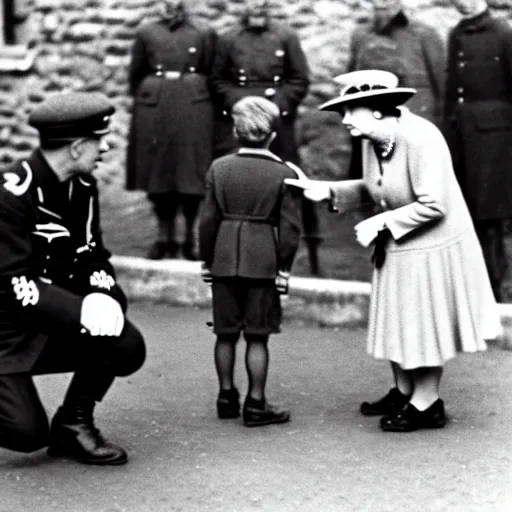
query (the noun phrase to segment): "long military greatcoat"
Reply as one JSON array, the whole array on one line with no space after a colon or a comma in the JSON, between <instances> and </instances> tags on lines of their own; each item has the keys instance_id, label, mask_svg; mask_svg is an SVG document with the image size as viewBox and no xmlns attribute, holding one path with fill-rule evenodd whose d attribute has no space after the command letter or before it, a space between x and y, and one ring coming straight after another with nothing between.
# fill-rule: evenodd
<instances>
[{"instance_id":1,"label":"long military greatcoat","mask_svg":"<svg viewBox=\"0 0 512 512\"><path fill-rule=\"evenodd\" d=\"M174 192L198 195L204 194L204 176L212 159L213 121L213 107L208 82L214 55L216 35L212 30L199 27L187 21L172 29L163 21L144 25L136 35L129 72L130 90L134 98L133 111L127 159L127 189L142 189L150 193Z\"/></svg>"},{"instance_id":2,"label":"long military greatcoat","mask_svg":"<svg viewBox=\"0 0 512 512\"><path fill-rule=\"evenodd\" d=\"M306 95L309 87L309 70L306 58L296 33L285 27L270 22L264 30L255 31L241 24L219 38L219 51L217 52L212 73L212 86L214 91L219 123L215 152L219 155L228 152L236 147L232 134L232 126L229 115L234 104L244 97L251 95L263 96L275 102L281 110L281 126L276 140L270 149L282 159L298 163L298 155L294 129L298 106ZM270 96L265 93L269 89L275 89L275 95Z\"/></svg>"},{"instance_id":3,"label":"long military greatcoat","mask_svg":"<svg viewBox=\"0 0 512 512\"><path fill-rule=\"evenodd\" d=\"M348 66L348 71L367 69L381 69L392 72L399 77L400 86L416 88L417 92L415 96L407 102L407 106L412 112L422 116L437 124L441 122L442 112L442 103L444 91L444 73L445 63L443 43L441 37L434 28L428 26L406 17L403 13L399 13L388 25L379 31L372 26L356 29L351 39L350 58Z\"/></svg>"},{"instance_id":4,"label":"long military greatcoat","mask_svg":"<svg viewBox=\"0 0 512 512\"><path fill-rule=\"evenodd\" d=\"M475 18L461 21L450 33L448 43L448 71L446 91L444 132L449 144L456 174L474 220L505 218L512 216L512 174L509 169L512 159L512 30L506 21L493 18L488 10Z\"/></svg>"},{"instance_id":5,"label":"long military greatcoat","mask_svg":"<svg viewBox=\"0 0 512 512\"><path fill-rule=\"evenodd\" d=\"M0 375L29 371L42 351L47 338L48 326L62 325L80 332L80 316L83 296L93 292L104 293L113 297L126 309L126 299L120 287L116 284L114 270L109 261L110 254L103 245L99 217L98 194L95 180L92 176L77 177L67 182L61 183L40 152L36 151L27 159L3 171L0 178Z\"/></svg>"}]
</instances>

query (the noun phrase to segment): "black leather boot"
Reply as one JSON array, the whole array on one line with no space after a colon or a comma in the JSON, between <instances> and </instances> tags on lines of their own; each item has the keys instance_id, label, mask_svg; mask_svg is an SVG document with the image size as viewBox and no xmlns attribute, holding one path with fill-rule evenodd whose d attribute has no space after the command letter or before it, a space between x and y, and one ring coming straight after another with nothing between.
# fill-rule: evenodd
<instances>
[{"instance_id":1,"label":"black leather boot","mask_svg":"<svg viewBox=\"0 0 512 512\"><path fill-rule=\"evenodd\" d=\"M368 416L388 415L401 410L408 402L410 398L409 396L403 394L395 387L390 390L384 397L374 402L363 402L360 407L360 411L363 415Z\"/></svg>"},{"instance_id":2,"label":"black leather boot","mask_svg":"<svg viewBox=\"0 0 512 512\"><path fill-rule=\"evenodd\" d=\"M186 242L182 247L182 254L185 259L191 261L197 261L198 257L196 252L194 248L194 244L189 242Z\"/></svg>"},{"instance_id":3,"label":"black leather boot","mask_svg":"<svg viewBox=\"0 0 512 512\"><path fill-rule=\"evenodd\" d=\"M168 254L168 243L163 241L156 241L150 248L147 255L147 258L153 260L160 260L166 258Z\"/></svg>"},{"instance_id":4,"label":"black leather boot","mask_svg":"<svg viewBox=\"0 0 512 512\"><path fill-rule=\"evenodd\" d=\"M410 403L406 404L400 411L390 415L381 417L380 426L382 430L390 432L411 432L420 429L432 429L443 428L446 423L446 418L443 400L438 399L429 407L423 411L419 411L415 406Z\"/></svg>"},{"instance_id":5,"label":"black leather boot","mask_svg":"<svg viewBox=\"0 0 512 512\"><path fill-rule=\"evenodd\" d=\"M120 447L105 440L100 432L95 426L93 420L93 412L94 402L72 406L65 405L59 408L52 421L50 432L48 455L56 457L67 457L75 459L82 463L98 465L120 465L126 463L128 459L127 453Z\"/></svg>"}]
</instances>

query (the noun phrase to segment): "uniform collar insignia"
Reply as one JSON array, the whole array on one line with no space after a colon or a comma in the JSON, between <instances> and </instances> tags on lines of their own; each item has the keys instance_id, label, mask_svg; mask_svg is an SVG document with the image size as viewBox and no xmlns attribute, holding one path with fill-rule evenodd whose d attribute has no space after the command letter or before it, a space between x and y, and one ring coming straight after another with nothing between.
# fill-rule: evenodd
<instances>
[{"instance_id":1,"label":"uniform collar insignia","mask_svg":"<svg viewBox=\"0 0 512 512\"><path fill-rule=\"evenodd\" d=\"M21 178L18 174L11 172L4 172L3 174L4 182L3 187L16 196L20 196L26 193L32 181L33 177L33 173L31 168L27 162L23 160L22 167L26 173L25 177Z\"/></svg>"}]
</instances>

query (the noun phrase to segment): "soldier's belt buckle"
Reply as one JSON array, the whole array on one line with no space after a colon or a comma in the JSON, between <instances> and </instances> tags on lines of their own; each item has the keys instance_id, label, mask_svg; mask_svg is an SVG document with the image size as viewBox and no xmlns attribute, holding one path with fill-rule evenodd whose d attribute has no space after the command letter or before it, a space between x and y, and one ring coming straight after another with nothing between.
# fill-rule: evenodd
<instances>
[{"instance_id":1,"label":"soldier's belt buckle","mask_svg":"<svg viewBox=\"0 0 512 512\"><path fill-rule=\"evenodd\" d=\"M176 80L180 78L181 74L181 72L177 71L165 71L163 74L164 78L168 80Z\"/></svg>"}]
</instances>

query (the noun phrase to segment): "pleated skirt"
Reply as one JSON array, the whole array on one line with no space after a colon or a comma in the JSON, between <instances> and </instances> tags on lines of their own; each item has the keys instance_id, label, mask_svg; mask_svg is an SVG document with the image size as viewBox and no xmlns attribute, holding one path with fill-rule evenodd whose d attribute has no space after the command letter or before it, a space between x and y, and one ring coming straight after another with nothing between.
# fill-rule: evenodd
<instances>
[{"instance_id":1,"label":"pleated skirt","mask_svg":"<svg viewBox=\"0 0 512 512\"><path fill-rule=\"evenodd\" d=\"M473 229L469 229L455 239L443 245L423 250L419 249L408 251L405 245L402 250L389 250L383 268L373 270L367 349L369 354L378 359L386 359L397 363L404 369L423 367L440 366L460 352L475 352L486 350L486 340L494 339L502 333L501 321L488 276L480 245Z\"/></svg>"}]
</instances>

